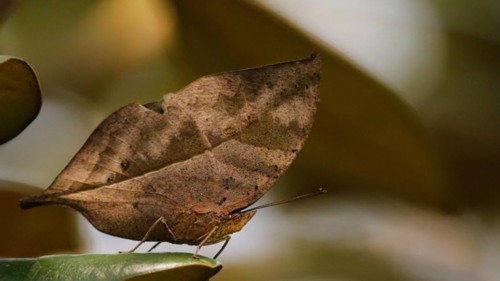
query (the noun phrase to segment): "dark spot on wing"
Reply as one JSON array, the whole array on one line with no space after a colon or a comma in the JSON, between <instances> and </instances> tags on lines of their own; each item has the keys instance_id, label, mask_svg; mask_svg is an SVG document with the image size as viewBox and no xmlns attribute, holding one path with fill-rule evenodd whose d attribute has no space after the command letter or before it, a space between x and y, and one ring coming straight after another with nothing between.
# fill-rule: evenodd
<instances>
[{"instance_id":1,"label":"dark spot on wing","mask_svg":"<svg viewBox=\"0 0 500 281\"><path fill-rule=\"evenodd\" d=\"M311 94L308 90L311 87L318 87L320 80L320 76L318 72L313 74L301 77L296 83L288 85L289 86L283 89L275 96L272 102L273 107L277 107L284 103L296 97L308 98L306 97Z\"/></svg>"},{"instance_id":2,"label":"dark spot on wing","mask_svg":"<svg viewBox=\"0 0 500 281\"><path fill-rule=\"evenodd\" d=\"M219 206L223 204L227 199L228 198L225 197L221 198L221 201L220 199L218 203L217 203Z\"/></svg>"},{"instance_id":3,"label":"dark spot on wing","mask_svg":"<svg viewBox=\"0 0 500 281\"><path fill-rule=\"evenodd\" d=\"M222 186L227 190L231 189L237 186L236 184L236 180L232 177L227 177L229 178L223 178L222 181Z\"/></svg>"},{"instance_id":4,"label":"dark spot on wing","mask_svg":"<svg viewBox=\"0 0 500 281\"><path fill-rule=\"evenodd\" d=\"M120 165L122 169L122 171L125 171L123 172L127 171L130 166L130 161L126 160L125 160L121 162Z\"/></svg>"},{"instance_id":5,"label":"dark spot on wing","mask_svg":"<svg viewBox=\"0 0 500 281\"><path fill-rule=\"evenodd\" d=\"M266 92L268 92L264 90L268 89L270 90L274 88L274 83L270 79L268 71L255 71L252 70L248 71L244 71L238 73L241 79L239 84L236 90L243 91L243 92L247 101L255 101L260 96Z\"/></svg>"}]
</instances>

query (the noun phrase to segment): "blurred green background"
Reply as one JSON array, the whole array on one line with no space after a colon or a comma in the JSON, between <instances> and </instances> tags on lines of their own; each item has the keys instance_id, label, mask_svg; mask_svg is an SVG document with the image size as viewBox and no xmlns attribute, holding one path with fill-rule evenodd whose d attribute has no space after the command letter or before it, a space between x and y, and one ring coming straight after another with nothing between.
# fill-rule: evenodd
<instances>
[{"instance_id":1,"label":"blurred green background","mask_svg":"<svg viewBox=\"0 0 500 281\"><path fill-rule=\"evenodd\" d=\"M21 212L18 208L17 199L48 186L80 147L97 124L113 111L130 102L148 102L160 99L163 94L176 91L201 75L303 58L315 51L321 53L324 61L319 108L311 136L291 168L260 203L286 198L322 187L330 191L325 196L261 211L240 233L236 233L220 259L225 267L213 280L498 280L500 276L500 162L500 6L497 1L391 0L314 1L280 0L235 1L231 0L195 1L142 0L2 1L0 8L0 53L16 56L28 61L38 75L43 95L43 104L39 116L22 134L0 147L0 256L20 257L54 253L99 252L114 253L131 247L136 243L98 233L77 213L56 206ZM161 245L159 251L194 251L193 247ZM201 253L209 256L219 248L210 246Z\"/></svg>"}]
</instances>

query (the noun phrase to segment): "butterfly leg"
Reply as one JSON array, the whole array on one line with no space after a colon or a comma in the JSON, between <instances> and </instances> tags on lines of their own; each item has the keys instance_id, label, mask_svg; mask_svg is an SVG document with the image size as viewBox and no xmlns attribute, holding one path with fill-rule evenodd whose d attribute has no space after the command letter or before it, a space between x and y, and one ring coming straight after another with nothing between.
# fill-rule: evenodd
<instances>
[{"instance_id":1,"label":"butterfly leg","mask_svg":"<svg viewBox=\"0 0 500 281\"><path fill-rule=\"evenodd\" d=\"M171 236L174 241L178 240L177 239L175 235L169 227L164 218L165 217L162 217L159 219L163 218L163 220L161 220L162 223L165 227L167 231ZM156 248L156 247L162 243L162 241L159 241L151 247L148 251L149 252L150 252Z\"/></svg>"},{"instance_id":2,"label":"butterfly leg","mask_svg":"<svg viewBox=\"0 0 500 281\"><path fill-rule=\"evenodd\" d=\"M148 230L140 242L132 249L128 251L121 251L118 253L132 253L145 242L151 233L156 227L159 223L163 223L167 229L167 230L172 236L175 240L175 237L167 225L165 217L162 216L154 222ZM158 244L152 247L154 248L150 249L150 250L154 249L160 243L156 243Z\"/></svg>"},{"instance_id":3,"label":"butterfly leg","mask_svg":"<svg viewBox=\"0 0 500 281\"><path fill-rule=\"evenodd\" d=\"M213 259L215 260L222 252L225 248L229 242L229 240L232 238L229 236L227 236L222 239L224 239L224 243L220 250L214 255Z\"/></svg>"},{"instance_id":4,"label":"butterfly leg","mask_svg":"<svg viewBox=\"0 0 500 281\"><path fill-rule=\"evenodd\" d=\"M218 228L218 226L216 226L206 234L200 237L200 240L203 236L204 237L203 239L198 245L193 255L193 258L198 259L198 253L201 248L209 239L214 233Z\"/></svg>"},{"instance_id":5,"label":"butterfly leg","mask_svg":"<svg viewBox=\"0 0 500 281\"><path fill-rule=\"evenodd\" d=\"M159 241L153 245L147 252L151 252L152 251L163 242L161 241Z\"/></svg>"}]
</instances>

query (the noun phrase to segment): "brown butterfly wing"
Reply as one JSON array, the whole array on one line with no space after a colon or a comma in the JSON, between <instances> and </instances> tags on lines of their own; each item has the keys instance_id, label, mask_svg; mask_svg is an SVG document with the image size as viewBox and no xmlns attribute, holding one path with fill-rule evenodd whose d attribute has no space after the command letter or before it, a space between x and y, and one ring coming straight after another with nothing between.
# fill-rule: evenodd
<instances>
[{"instance_id":1,"label":"brown butterfly wing","mask_svg":"<svg viewBox=\"0 0 500 281\"><path fill-rule=\"evenodd\" d=\"M189 214L214 213L221 216L250 205L261 197L288 167L302 146L311 128L318 98L320 58L312 56L308 59L263 67L202 77L175 94L168 94L160 101L146 105L132 104L122 108L111 115L100 124L80 150L47 190L39 195L23 200L22 204L24 208L46 204L64 204L79 210L100 230L118 236L140 240L155 219L161 216L168 216L173 225L182 219L188 224L193 223L196 217Z\"/></svg>"}]
</instances>

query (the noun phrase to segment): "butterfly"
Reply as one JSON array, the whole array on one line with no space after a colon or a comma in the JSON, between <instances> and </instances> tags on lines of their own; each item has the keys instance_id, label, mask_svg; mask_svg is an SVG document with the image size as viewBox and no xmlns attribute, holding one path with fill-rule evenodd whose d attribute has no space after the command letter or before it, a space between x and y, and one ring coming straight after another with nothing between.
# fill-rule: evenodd
<instances>
[{"instance_id":1,"label":"butterfly","mask_svg":"<svg viewBox=\"0 0 500 281\"><path fill-rule=\"evenodd\" d=\"M20 205L22 209L45 205L63 205L74 209L83 214L94 227L105 233L120 237L141 241L132 251L145 241L167 242L181 244L197 245L195 257L201 246L225 241L224 248L231 234L240 230L256 214L256 209L247 209L267 192L290 165L302 147L311 129L318 101L321 63L321 57L314 54L305 59L266 66L204 76L175 93L165 94L161 100L146 104L134 103L121 108L110 115L95 129L83 146L48 188L39 194L21 199Z\"/></svg>"}]
</instances>

